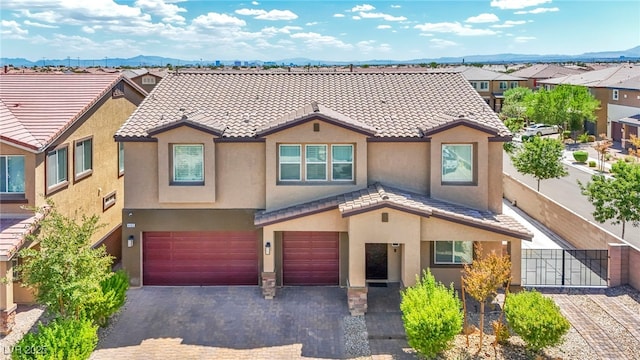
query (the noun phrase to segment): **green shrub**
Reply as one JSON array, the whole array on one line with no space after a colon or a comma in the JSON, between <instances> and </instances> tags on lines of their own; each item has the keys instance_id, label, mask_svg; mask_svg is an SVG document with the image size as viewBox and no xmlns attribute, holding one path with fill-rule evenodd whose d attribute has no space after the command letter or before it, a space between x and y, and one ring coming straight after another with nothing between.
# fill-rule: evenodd
<instances>
[{"instance_id":1,"label":"green shrub","mask_svg":"<svg viewBox=\"0 0 640 360\"><path fill-rule=\"evenodd\" d=\"M109 317L115 313L123 306L126 299L126 292L129 287L129 280L127 274L123 270L119 270L100 283L101 291L99 295L95 297L91 303L86 306L85 311L85 316L93 321L100 326L103 327L107 325Z\"/></svg>"},{"instance_id":2,"label":"green shrub","mask_svg":"<svg viewBox=\"0 0 640 360\"><path fill-rule=\"evenodd\" d=\"M595 135L588 135L588 139L587 137L588 142L595 142L596 140L596 139Z\"/></svg>"},{"instance_id":3,"label":"green shrub","mask_svg":"<svg viewBox=\"0 0 640 360\"><path fill-rule=\"evenodd\" d=\"M578 162L582 163L586 162L588 158L588 154L586 151L580 150L578 151L574 151L573 154L574 159Z\"/></svg>"},{"instance_id":4,"label":"green shrub","mask_svg":"<svg viewBox=\"0 0 640 360\"><path fill-rule=\"evenodd\" d=\"M605 161L608 161L612 159L612 155L609 153L605 153L604 156Z\"/></svg>"},{"instance_id":5,"label":"green shrub","mask_svg":"<svg viewBox=\"0 0 640 360\"><path fill-rule=\"evenodd\" d=\"M559 307L555 304L553 300L546 297L535 291L525 291L515 294L509 294L506 299L504 311L509 325L513 331L521 337L525 342L527 348L532 350L537 351L546 347L558 345L563 342L563 337L568 331L570 327L570 323L560 312Z\"/></svg>"},{"instance_id":6,"label":"green shrub","mask_svg":"<svg viewBox=\"0 0 640 360\"><path fill-rule=\"evenodd\" d=\"M16 360L31 359L88 359L98 343L97 326L87 319L75 320L77 319L58 319L45 326L39 323L37 333L28 333L17 343L12 352L12 359Z\"/></svg>"},{"instance_id":7,"label":"green shrub","mask_svg":"<svg viewBox=\"0 0 640 360\"><path fill-rule=\"evenodd\" d=\"M494 332L495 338L495 342L499 344L506 344L511 336L507 326L502 321L494 320L491 324Z\"/></svg>"},{"instance_id":8,"label":"green shrub","mask_svg":"<svg viewBox=\"0 0 640 360\"><path fill-rule=\"evenodd\" d=\"M453 285L449 288L437 282L429 270L423 272L423 279L417 279L417 284L402 291L402 300L400 306L403 321L409 345L422 355L428 357L433 357L440 352L449 348L455 335L462 331L463 315L461 311L461 303L454 291Z\"/></svg>"},{"instance_id":9,"label":"green shrub","mask_svg":"<svg viewBox=\"0 0 640 360\"><path fill-rule=\"evenodd\" d=\"M578 135L578 141L582 143L584 143L588 142L589 138L589 134L585 133Z\"/></svg>"},{"instance_id":10,"label":"green shrub","mask_svg":"<svg viewBox=\"0 0 640 360\"><path fill-rule=\"evenodd\" d=\"M628 163L632 163L635 162L635 158L633 156L629 155L628 155L624 157L624 161Z\"/></svg>"},{"instance_id":11,"label":"green shrub","mask_svg":"<svg viewBox=\"0 0 640 360\"><path fill-rule=\"evenodd\" d=\"M596 161L589 161L588 163L589 167L596 167Z\"/></svg>"},{"instance_id":12,"label":"green shrub","mask_svg":"<svg viewBox=\"0 0 640 360\"><path fill-rule=\"evenodd\" d=\"M562 133L563 140L564 139L569 139L571 136L571 131L569 130L564 130Z\"/></svg>"}]
</instances>

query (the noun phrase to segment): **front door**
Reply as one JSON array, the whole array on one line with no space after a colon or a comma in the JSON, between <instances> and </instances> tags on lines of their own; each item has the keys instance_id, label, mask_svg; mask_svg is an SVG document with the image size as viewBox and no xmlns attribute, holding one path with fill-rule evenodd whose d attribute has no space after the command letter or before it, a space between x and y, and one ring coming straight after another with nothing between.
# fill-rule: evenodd
<instances>
[{"instance_id":1,"label":"front door","mask_svg":"<svg viewBox=\"0 0 640 360\"><path fill-rule=\"evenodd\" d=\"M365 244L366 259L365 257L366 265L366 280L388 280L387 255L387 244Z\"/></svg>"}]
</instances>

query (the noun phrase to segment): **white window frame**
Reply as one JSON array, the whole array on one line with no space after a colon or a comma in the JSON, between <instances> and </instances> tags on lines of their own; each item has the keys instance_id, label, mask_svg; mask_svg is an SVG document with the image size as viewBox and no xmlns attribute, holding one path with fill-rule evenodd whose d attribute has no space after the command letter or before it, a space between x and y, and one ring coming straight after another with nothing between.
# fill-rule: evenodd
<instances>
[{"instance_id":1,"label":"white window frame","mask_svg":"<svg viewBox=\"0 0 640 360\"><path fill-rule=\"evenodd\" d=\"M46 158L46 181L47 189L50 190L68 182L68 148L69 147L65 146L52 151L48 152ZM55 182L53 182L50 176L52 164L53 163L49 160L55 156L55 163L54 161L56 175ZM64 167L64 177L61 177L61 165L65 166ZM61 152L64 152L64 157L59 156ZM60 163L63 158L64 164Z\"/></svg>"},{"instance_id":2,"label":"white window frame","mask_svg":"<svg viewBox=\"0 0 640 360\"><path fill-rule=\"evenodd\" d=\"M124 142L118 142L118 176L120 176L124 175Z\"/></svg>"},{"instance_id":3,"label":"white window frame","mask_svg":"<svg viewBox=\"0 0 640 360\"><path fill-rule=\"evenodd\" d=\"M75 141L74 148L74 171L75 179L78 180L92 173L93 163L93 142L91 137ZM89 145L89 159L88 168L85 168L87 164L86 161L86 155L87 157L86 148Z\"/></svg>"},{"instance_id":4,"label":"white window frame","mask_svg":"<svg viewBox=\"0 0 640 360\"><path fill-rule=\"evenodd\" d=\"M619 100L619 90L617 89L613 89L612 94L612 99L615 100Z\"/></svg>"},{"instance_id":5,"label":"white window frame","mask_svg":"<svg viewBox=\"0 0 640 360\"><path fill-rule=\"evenodd\" d=\"M459 265L470 264L473 260L473 252L474 250L473 241L434 241L433 252L433 261L434 265ZM439 261L438 258L436 249L438 243L451 243L451 261ZM470 248L471 253L469 254L464 252L462 253L456 253L456 248L455 243L472 243ZM467 262L459 261L458 263L456 260L456 254L466 255L468 258L470 254L470 260Z\"/></svg>"},{"instance_id":6,"label":"white window frame","mask_svg":"<svg viewBox=\"0 0 640 360\"><path fill-rule=\"evenodd\" d=\"M204 144L172 144L172 174L171 178L172 180L172 184L178 184L176 185L185 184L204 184L205 179L204 168ZM176 150L181 147L197 148L201 149L201 167L200 171L202 175L200 179L176 179L176 167L178 162L176 160Z\"/></svg>"},{"instance_id":7,"label":"white window frame","mask_svg":"<svg viewBox=\"0 0 640 360\"><path fill-rule=\"evenodd\" d=\"M467 184L474 184L476 179L475 172L475 145L472 143L442 143L441 146L441 180L442 184L450 185ZM470 164L471 179L457 180L445 179L445 176L448 172L445 171L445 153L444 149L448 146L462 146L469 147L471 155Z\"/></svg>"},{"instance_id":8,"label":"white window frame","mask_svg":"<svg viewBox=\"0 0 640 360\"><path fill-rule=\"evenodd\" d=\"M508 89L508 85L507 81L500 81L499 84L499 89L502 90L506 90Z\"/></svg>"},{"instance_id":9,"label":"white window frame","mask_svg":"<svg viewBox=\"0 0 640 360\"><path fill-rule=\"evenodd\" d=\"M510 88L513 88L511 89L519 87L519 85L518 81L511 81L510 84Z\"/></svg>"},{"instance_id":10,"label":"white window frame","mask_svg":"<svg viewBox=\"0 0 640 360\"><path fill-rule=\"evenodd\" d=\"M331 180L340 182L349 181L354 181L354 170L355 172L354 165L354 146L351 144L331 144ZM334 174L334 164L351 164L351 175L350 179L335 179ZM342 161L334 159L334 147L351 147L351 161Z\"/></svg>"},{"instance_id":11,"label":"white window frame","mask_svg":"<svg viewBox=\"0 0 640 360\"><path fill-rule=\"evenodd\" d=\"M156 79L154 76L148 75L144 75L141 79L142 86L143 85L156 85Z\"/></svg>"},{"instance_id":12,"label":"white window frame","mask_svg":"<svg viewBox=\"0 0 640 360\"><path fill-rule=\"evenodd\" d=\"M328 172L327 168L328 160L328 146L325 144L305 144L305 156L304 160L305 172L305 181L328 181ZM312 147L319 147L324 148L325 157L325 161L309 161L308 154L308 149ZM309 165L324 165L325 172L324 173L324 178L320 179L309 179Z\"/></svg>"},{"instance_id":13,"label":"white window frame","mask_svg":"<svg viewBox=\"0 0 640 360\"><path fill-rule=\"evenodd\" d=\"M302 172L302 146L299 144L278 144L278 180L283 182L300 181L302 180L301 174ZM282 179L282 164L296 164L299 166L298 179ZM299 156L297 162L291 161L282 161L281 151L282 147L297 147L299 150Z\"/></svg>"},{"instance_id":14,"label":"white window frame","mask_svg":"<svg viewBox=\"0 0 640 360\"><path fill-rule=\"evenodd\" d=\"M0 157L5 159L4 163L5 169L4 168L5 177L3 180L5 184L5 189L0 188L0 194L9 194L16 195L25 194L26 181L25 178L26 171L25 166L25 155L1 155ZM8 187L11 181L11 177L17 175L9 173L10 158L22 158L22 162L23 166L22 171L22 191L13 191Z\"/></svg>"},{"instance_id":15,"label":"white window frame","mask_svg":"<svg viewBox=\"0 0 640 360\"><path fill-rule=\"evenodd\" d=\"M478 82L474 81L471 81L470 83L473 88L477 90L479 89L479 87Z\"/></svg>"},{"instance_id":16,"label":"white window frame","mask_svg":"<svg viewBox=\"0 0 640 360\"><path fill-rule=\"evenodd\" d=\"M480 90L488 90L489 88L489 82L487 81L481 81L480 84Z\"/></svg>"}]
</instances>

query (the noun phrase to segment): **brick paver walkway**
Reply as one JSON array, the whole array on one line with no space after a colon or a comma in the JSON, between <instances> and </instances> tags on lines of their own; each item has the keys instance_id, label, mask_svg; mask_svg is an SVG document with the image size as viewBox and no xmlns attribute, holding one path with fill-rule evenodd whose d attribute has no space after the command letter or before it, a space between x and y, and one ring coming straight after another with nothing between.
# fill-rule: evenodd
<instances>
[{"instance_id":1,"label":"brick paver walkway","mask_svg":"<svg viewBox=\"0 0 640 360\"><path fill-rule=\"evenodd\" d=\"M627 331L640 343L640 314L630 309L616 297L612 296L611 297L603 294L595 294L588 297L602 308L614 319L624 326Z\"/></svg>"}]
</instances>

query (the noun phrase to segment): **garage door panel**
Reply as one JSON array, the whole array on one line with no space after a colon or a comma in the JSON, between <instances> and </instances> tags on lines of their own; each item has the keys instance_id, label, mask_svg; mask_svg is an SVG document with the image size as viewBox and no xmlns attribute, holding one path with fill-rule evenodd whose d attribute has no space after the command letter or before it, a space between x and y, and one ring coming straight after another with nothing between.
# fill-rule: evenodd
<instances>
[{"instance_id":1,"label":"garage door panel","mask_svg":"<svg viewBox=\"0 0 640 360\"><path fill-rule=\"evenodd\" d=\"M283 235L283 283L286 285L337 285L339 281L339 252L338 248L339 240L339 233L335 232L285 232Z\"/></svg>"},{"instance_id":2,"label":"garage door panel","mask_svg":"<svg viewBox=\"0 0 640 360\"><path fill-rule=\"evenodd\" d=\"M259 276L257 238L255 232L171 232L157 233L144 233L143 248L143 284L148 285L257 285Z\"/></svg>"}]
</instances>

